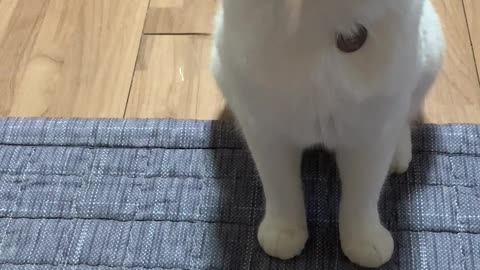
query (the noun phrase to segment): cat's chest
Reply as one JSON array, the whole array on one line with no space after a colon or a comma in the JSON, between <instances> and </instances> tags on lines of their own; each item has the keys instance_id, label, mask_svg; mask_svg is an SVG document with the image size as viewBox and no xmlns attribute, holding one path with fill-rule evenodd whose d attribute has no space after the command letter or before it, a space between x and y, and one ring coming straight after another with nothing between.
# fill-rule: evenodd
<instances>
[{"instance_id":1,"label":"cat's chest","mask_svg":"<svg viewBox=\"0 0 480 270\"><path fill-rule=\"evenodd\" d=\"M297 88L283 87L277 85L275 94L265 89L255 92L255 102L249 104L256 107L249 111L253 112L250 117L254 121L261 122L263 126L270 125L269 130L273 130L280 135L289 137L298 144L303 146L307 146L320 143L330 145L336 136L336 132L334 127L335 121L335 111L342 106L341 101L330 95L328 91L321 93L311 85L298 85Z\"/></svg>"}]
</instances>

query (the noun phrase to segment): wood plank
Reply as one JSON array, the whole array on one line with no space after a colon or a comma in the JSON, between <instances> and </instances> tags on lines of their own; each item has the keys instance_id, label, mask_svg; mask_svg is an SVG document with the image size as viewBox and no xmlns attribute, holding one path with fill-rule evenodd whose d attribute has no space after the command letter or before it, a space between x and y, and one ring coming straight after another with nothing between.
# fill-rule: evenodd
<instances>
[{"instance_id":1,"label":"wood plank","mask_svg":"<svg viewBox=\"0 0 480 270\"><path fill-rule=\"evenodd\" d=\"M225 104L223 99L217 88L209 69L209 52L212 40L207 36L188 36L144 36L139 58L135 72L134 80L128 105L126 117L138 117L143 118L147 117L166 118L199 119L218 119L222 115Z\"/></svg>"},{"instance_id":2,"label":"wood plank","mask_svg":"<svg viewBox=\"0 0 480 270\"><path fill-rule=\"evenodd\" d=\"M6 0L2 1L0 0L0 10L2 14L2 17L0 17L0 40L2 40L5 36L5 34L7 30L13 15L15 14L15 11L18 4L18 0Z\"/></svg>"},{"instance_id":3,"label":"wood plank","mask_svg":"<svg viewBox=\"0 0 480 270\"><path fill-rule=\"evenodd\" d=\"M462 0L433 0L434 3L442 19L447 43L447 52L445 56L443 69L440 76L436 82L431 93L427 99L424 114L425 121L431 123L480 123L480 87L476 71L474 57L472 52L468 30L465 18Z\"/></svg>"},{"instance_id":4,"label":"wood plank","mask_svg":"<svg viewBox=\"0 0 480 270\"><path fill-rule=\"evenodd\" d=\"M212 32L214 15L216 6L216 0L151 0L146 22L145 27L145 33L150 34L188 33L203 34L208 34Z\"/></svg>"},{"instance_id":5,"label":"wood plank","mask_svg":"<svg viewBox=\"0 0 480 270\"><path fill-rule=\"evenodd\" d=\"M2 115L13 116L85 117L123 117L148 5L148 0L34 0L19 0L8 26L0 40L0 70L9 70L9 76L2 76L0 83L0 93L9 97L6 102L2 100L0 112Z\"/></svg>"},{"instance_id":6,"label":"wood plank","mask_svg":"<svg viewBox=\"0 0 480 270\"><path fill-rule=\"evenodd\" d=\"M31 51L37 34L42 22L46 8L47 0L41 0L30 3L19 0L17 1L2 1L0 4L0 13L5 14L0 20L0 93L2 97L0 100L0 116L8 116L14 103L15 95L18 84L23 75L27 61L25 52Z\"/></svg>"},{"instance_id":7,"label":"wood plank","mask_svg":"<svg viewBox=\"0 0 480 270\"><path fill-rule=\"evenodd\" d=\"M477 73L480 81L480 1L476 0L464 0L464 6L470 33L474 54L476 61L477 69Z\"/></svg>"}]
</instances>

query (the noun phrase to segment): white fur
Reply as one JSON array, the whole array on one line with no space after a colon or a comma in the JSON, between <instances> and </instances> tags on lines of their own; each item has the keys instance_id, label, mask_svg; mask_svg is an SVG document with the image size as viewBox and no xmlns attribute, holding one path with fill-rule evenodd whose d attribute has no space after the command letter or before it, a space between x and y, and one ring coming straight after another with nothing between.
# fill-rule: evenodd
<instances>
[{"instance_id":1,"label":"white fur","mask_svg":"<svg viewBox=\"0 0 480 270\"><path fill-rule=\"evenodd\" d=\"M266 213L258 232L259 243L269 255L283 259L291 258L301 253L308 236L300 171L301 154L305 147L319 143L335 152L342 182L342 195L339 217L340 238L343 251L351 261L366 267L377 267L391 259L394 245L391 235L380 222L377 207L379 195L390 167L393 171L402 172L407 169L411 158L411 148L409 118L418 113L424 97L440 69L444 43L441 27L430 0L302 0L302 7L293 32L284 0L224 0L216 19L215 45L212 50L212 68L214 75L242 129L254 158L262 180L266 199ZM342 53L336 47L335 34L354 32L356 23L362 23L369 31L367 42L359 51L349 54Z\"/></svg>"}]
</instances>

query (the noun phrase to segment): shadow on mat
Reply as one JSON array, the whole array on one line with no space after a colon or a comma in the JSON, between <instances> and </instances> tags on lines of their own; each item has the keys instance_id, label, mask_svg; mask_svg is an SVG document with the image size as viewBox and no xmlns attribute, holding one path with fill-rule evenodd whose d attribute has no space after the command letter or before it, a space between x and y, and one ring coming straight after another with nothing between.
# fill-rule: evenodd
<instances>
[{"instance_id":1,"label":"shadow on mat","mask_svg":"<svg viewBox=\"0 0 480 270\"><path fill-rule=\"evenodd\" d=\"M428 248L421 238L422 237L418 234L427 229L425 227L435 223L442 224L443 220L434 220L437 218L442 219L441 215L437 217L425 212L431 210L432 205L426 206L426 204L432 204L431 197L432 191L428 190L433 186L429 182L436 180L436 166L440 166L436 160L435 154L425 149L428 144L437 145L440 143L440 139L433 133L426 133L423 118L419 118L413 123L412 132L412 149L413 153L411 162L408 171L401 175L392 175L387 179L381 199L379 203L380 212L385 225L393 234L395 241L395 252L389 264L385 265L384 269L418 269L422 268L421 262L425 263L425 258L421 258L420 249L424 249Z\"/></svg>"},{"instance_id":2,"label":"shadow on mat","mask_svg":"<svg viewBox=\"0 0 480 270\"><path fill-rule=\"evenodd\" d=\"M241 141L238 147L217 149L213 155L214 166L218 169L217 175L230 175L226 178L214 179L215 185L221 190L216 190L220 195L219 205L213 205L219 211L215 215L216 220L215 231L210 240L205 237L204 241L213 241L214 250L206 260L204 269L227 269L231 270L242 269L276 269L275 264L279 266L287 264L271 260L261 249L256 239L257 226L261 220L264 212L263 190L253 161L239 129L236 125L234 117L229 109L223 111L217 123L223 126L223 133L217 128L212 135L212 141L224 137L227 133L232 136L235 141Z\"/></svg>"},{"instance_id":3,"label":"shadow on mat","mask_svg":"<svg viewBox=\"0 0 480 270\"><path fill-rule=\"evenodd\" d=\"M214 241L215 250L213 255L205 260L205 268L230 269L363 269L350 263L341 251L338 235L338 206L340 195L340 184L335 162L333 155L318 148L313 148L305 151L302 165L302 171L310 237L302 254L296 258L287 261L283 261L271 258L265 254L259 246L256 237L257 226L263 214L263 192L258 177L242 177L234 179L215 179L222 195L221 205L216 206L219 210L218 216L219 220L211 239L204 238L204 241ZM415 136L420 136L415 140L413 161L407 174L390 176L386 181L384 191L379 203L379 207L383 222L393 233L396 244L394 256L390 262L380 269L396 269L409 266L415 258L403 258L399 255L408 255L412 253L399 253L399 249L407 249L420 243L413 243L413 238L406 240L400 231L410 230L416 217L411 215L420 213L412 213L414 202L408 201L414 194L424 192L422 182L431 177L429 169L433 158L418 150L420 145L425 138L414 132ZM225 168L225 162L232 162L231 166L237 166L236 162L246 162L237 160L225 161L225 155L214 154L215 168ZM222 115L220 119L229 125L234 125L233 114L227 110ZM249 161L245 164L253 168L254 164L246 149L233 149L237 151L247 153ZM212 134L213 138L218 138L219 134ZM231 155L235 158L243 155ZM250 201L249 206L244 203Z\"/></svg>"}]
</instances>

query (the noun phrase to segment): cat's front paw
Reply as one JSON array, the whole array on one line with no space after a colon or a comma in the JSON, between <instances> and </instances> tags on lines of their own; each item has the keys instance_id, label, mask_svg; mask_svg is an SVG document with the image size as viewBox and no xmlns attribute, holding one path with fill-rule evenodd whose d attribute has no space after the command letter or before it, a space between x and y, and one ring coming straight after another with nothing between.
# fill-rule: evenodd
<instances>
[{"instance_id":1,"label":"cat's front paw","mask_svg":"<svg viewBox=\"0 0 480 270\"><path fill-rule=\"evenodd\" d=\"M266 217L259 226L257 238L264 251L270 256L285 260L290 259L300 254L302 251L308 238L308 230L306 224L302 225L288 221L278 219L274 219Z\"/></svg>"},{"instance_id":2,"label":"cat's front paw","mask_svg":"<svg viewBox=\"0 0 480 270\"><path fill-rule=\"evenodd\" d=\"M406 172L408 169L412 159L412 149L411 140L408 132L408 135L405 135L399 142L396 148L392 162L390 168L390 173L402 174Z\"/></svg>"},{"instance_id":3,"label":"cat's front paw","mask_svg":"<svg viewBox=\"0 0 480 270\"><path fill-rule=\"evenodd\" d=\"M412 158L412 155L411 151L403 151L401 152L396 152L392 161L390 169L390 173L401 174L405 173L408 169Z\"/></svg>"},{"instance_id":4,"label":"cat's front paw","mask_svg":"<svg viewBox=\"0 0 480 270\"><path fill-rule=\"evenodd\" d=\"M352 230L347 228L340 231L341 244L343 252L352 262L364 267L375 268L381 266L390 260L394 250L394 242L390 232L380 225L374 226L361 230L357 228Z\"/></svg>"}]
</instances>

